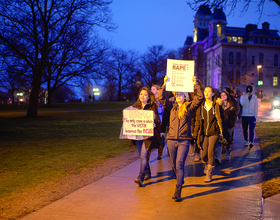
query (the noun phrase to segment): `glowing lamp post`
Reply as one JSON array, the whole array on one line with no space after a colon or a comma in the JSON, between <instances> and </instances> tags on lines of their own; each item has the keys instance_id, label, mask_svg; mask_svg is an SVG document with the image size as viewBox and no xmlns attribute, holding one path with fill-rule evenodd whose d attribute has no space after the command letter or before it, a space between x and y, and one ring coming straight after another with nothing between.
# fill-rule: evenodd
<instances>
[{"instance_id":1,"label":"glowing lamp post","mask_svg":"<svg viewBox=\"0 0 280 220\"><path fill-rule=\"evenodd\" d=\"M258 65L257 68L257 97L259 97L259 93L258 89L259 83L259 69L262 68L262 65Z\"/></svg>"}]
</instances>

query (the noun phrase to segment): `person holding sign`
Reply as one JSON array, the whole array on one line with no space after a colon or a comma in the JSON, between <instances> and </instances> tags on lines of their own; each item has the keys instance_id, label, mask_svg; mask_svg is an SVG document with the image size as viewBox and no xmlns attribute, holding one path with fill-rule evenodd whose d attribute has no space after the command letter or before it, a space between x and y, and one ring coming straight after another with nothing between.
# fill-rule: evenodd
<instances>
[{"instance_id":1,"label":"person holding sign","mask_svg":"<svg viewBox=\"0 0 280 220\"><path fill-rule=\"evenodd\" d=\"M197 92L192 102L186 102L185 92L175 92L175 101L170 101L165 95L166 83L170 77L166 76L165 75L163 87L159 91L159 100L166 109L170 111L170 119L169 130L167 136L167 145L170 156L173 171L175 172L177 182L176 186L175 193L172 198L177 201L181 201L181 194L182 186L184 183L184 167L187 156L189 150L190 140L192 139L191 130L191 120L194 113L199 106L202 102L204 98L202 90L198 84L195 76L193 76L192 80L194 83L194 88Z\"/></svg>"},{"instance_id":2,"label":"person holding sign","mask_svg":"<svg viewBox=\"0 0 280 220\"><path fill-rule=\"evenodd\" d=\"M140 110L153 110L154 112L154 132L153 136L148 138L144 140L137 140L135 141L140 155L140 169L138 177L136 178L134 182L138 184L140 188L141 186L142 188L143 184L144 179L149 179L151 176L151 171L148 160L149 152L152 148L157 148L159 144L159 141L158 136L160 124L160 120L157 109L157 106L154 94L150 92L149 88L144 87L139 91L138 100L131 106L133 107Z\"/></svg>"}]
</instances>

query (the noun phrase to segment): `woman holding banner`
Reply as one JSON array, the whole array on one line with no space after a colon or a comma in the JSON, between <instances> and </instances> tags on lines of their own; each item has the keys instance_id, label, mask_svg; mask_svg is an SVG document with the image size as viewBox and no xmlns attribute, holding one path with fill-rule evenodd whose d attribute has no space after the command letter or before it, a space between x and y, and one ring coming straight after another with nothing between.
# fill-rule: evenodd
<instances>
[{"instance_id":1,"label":"woman holding banner","mask_svg":"<svg viewBox=\"0 0 280 220\"><path fill-rule=\"evenodd\" d=\"M152 148L158 148L159 142L158 136L160 127L160 120L157 108L157 106L154 94L150 92L149 88L144 87L139 91L138 100L133 104L132 108L133 107L140 110L153 110L154 112L154 135L144 140L137 140L135 141L140 155L140 171L138 176L136 180L135 178L135 183L137 183L141 188L143 185L144 178L148 180L151 176L151 171L148 160L149 152Z\"/></svg>"},{"instance_id":2,"label":"woman holding banner","mask_svg":"<svg viewBox=\"0 0 280 220\"><path fill-rule=\"evenodd\" d=\"M177 182L176 186L175 193L172 198L177 201L181 201L181 194L182 186L184 183L184 167L187 156L189 150L190 140L192 139L191 130L191 120L193 115L197 108L202 102L204 98L203 93L200 87L197 83L196 77L193 75L194 88L197 92L192 102L187 102L186 99L189 93L179 92L175 92L175 101L170 101L165 95L165 89L168 76L165 76L164 83L162 87L159 91L159 100L166 109L170 111L170 119L169 130L167 136L167 145L170 156L173 171L175 172Z\"/></svg>"}]
</instances>

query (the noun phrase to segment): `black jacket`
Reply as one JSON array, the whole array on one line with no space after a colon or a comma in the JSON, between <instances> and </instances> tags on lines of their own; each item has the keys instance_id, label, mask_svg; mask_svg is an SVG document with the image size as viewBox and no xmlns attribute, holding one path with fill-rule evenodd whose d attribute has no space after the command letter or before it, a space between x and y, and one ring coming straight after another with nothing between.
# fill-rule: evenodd
<instances>
[{"instance_id":1,"label":"black jacket","mask_svg":"<svg viewBox=\"0 0 280 220\"><path fill-rule=\"evenodd\" d=\"M204 106L205 102L206 101L202 102L201 106L197 109L196 114L196 119L195 123L194 136L193 134L194 139L197 139L197 143L199 147L201 147L203 142L204 136L210 136L217 135L221 134L230 144L230 136L225 122L223 108L217 103L216 102L216 96L213 101L212 107L207 113L207 111Z\"/></svg>"},{"instance_id":2,"label":"black jacket","mask_svg":"<svg viewBox=\"0 0 280 220\"><path fill-rule=\"evenodd\" d=\"M158 148L160 142L159 141L160 122L160 120L156 104L152 104L148 103L144 106L143 110L153 110L155 113L155 117L154 122L156 125L156 127L154 129L154 134L153 136L148 138L144 140L145 146L145 147L148 151L148 149ZM137 109L141 110L137 104L137 102L135 102L132 106Z\"/></svg>"},{"instance_id":3,"label":"black jacket","mask_svg":"<svg viewBox=\"0 0 280 220\"><path fill-rule=\"evenodd\" d=\"M165 96L165 86L164 86L159 90L158 94L159 100L165 108L169 111L170 111L169 130L167 135L167 139L192 139L191 130L191 119L193 115L193 114L197 108L201 103L203 101L204 97L203 93L199 85L194 85L195 89L197 89L197 96L195 96L194 100L186 105L186 110L184 115L183 118L179 119L178 114L179 110L179 106L176 102L172 101L171 101L166 97Z\"/></svg>"}]
</instances>

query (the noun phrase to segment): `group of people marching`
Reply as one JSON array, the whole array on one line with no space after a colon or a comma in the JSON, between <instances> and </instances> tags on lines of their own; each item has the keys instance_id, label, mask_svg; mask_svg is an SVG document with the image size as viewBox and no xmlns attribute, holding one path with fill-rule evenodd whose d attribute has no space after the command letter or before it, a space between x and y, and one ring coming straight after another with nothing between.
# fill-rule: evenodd
<instances>
[{"instance_id":1,"label":"group of people marching","mask_svg":"<svg viewBox=\"0 0 280 220\"><path fill-rule=\"evenodd\" d=\"M224 91L220 92L209 86L203 88L202 83L193 76L194 88L194 93L178 92L169 93L165 91L166 82L168 81L168 76L165 76L162 87L155 85L151 86L151 91L145 87L140 90L137 100L133 107L140 110L153 110L155 115L154 120L154 136L144 140L136 140L135 142L139 152L140 158L140 172L135 181L142 188L144 180L151 178L151 170L149 164L149 160L151 149L158 148L158 159L162 159L162 153L166 137L166 142L176 183L175 193L172 198L178 201L181 199L181 192L184 182L185 162L191 145L193 147L195 155L195 161L202 161L204 168L205 177L204 182L211 182L215 161L220 165L222 151L224 150L226 154L225 160L231 160L231 145L233 142L233 134L236 121L242 106L242 123L245 146L253 147L254 131L258 109L258 101L256 96L252 92L252 86L247 86L246 91L240 98L240 101L234 97L230 89L226 88ZM249 128L249 140L248 137L248 126Z\"/></svg>"}]
</instances>

